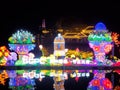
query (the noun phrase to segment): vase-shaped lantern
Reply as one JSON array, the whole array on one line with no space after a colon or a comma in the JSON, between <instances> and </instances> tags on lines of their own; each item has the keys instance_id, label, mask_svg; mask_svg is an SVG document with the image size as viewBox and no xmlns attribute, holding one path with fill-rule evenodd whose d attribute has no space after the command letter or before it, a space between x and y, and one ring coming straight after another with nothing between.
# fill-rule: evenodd
<instances>
[{"instance_id":1,"label":"vase-shaped lantern","mask_svg":"<svg viewBox=\"0 0 120 90\"><path fill-rule=\"evenodd\" d=\"M10 50L12 50L16 52L17 54L18 52L19 58L19 59L23 59L22 58L23 55L27 55L29 51L33 50L35 46L34 41L35 43L35 38L30 32L22 30L18 30L17 32L10 37L8 41L11 43L9 44Z\"/></svg>"},{"instance_id":2,"label":"vase-shaped lantern","mask_svg":"<svg viewBox=\"0 0 120 90\"><path fill-rule=\"evenodd\" d=\"M23 30L19 30L11 36L8 40L10 42L9 44L10 50L12 50L16 52L19 56L19 58L15 63L15 65L23 65L23 61L22 59L24 55L27 55L28 56L29 51L33 50L35 46L35 38L30 32ZM30 89L28 90L32 90L34 89L35 81L33 79L29 78L24 78L22 74L23 74L24 70L16 70L17 76L11 77L10 78L9 84L9 88L17 90L26 90Z\"/></svg>"},{"instance_id":3,"label":"vase-shaped lantern","mask_svg":"<svg viewBox=\"0 0 120 90\"><path fill-rule=\"evenodd\" d=\"M92 48L94 52L94 64L99 66L103 65L107 65L107 63L106 54L110 52L112 48L112 42L111 33L107 32L109 31L107 30L105 25L101 22L100 22L96 24L94 32L89 35L88 38L90 48ZM106 72L102 70L97 70L95 71L94 72L94 77L92 81L90 82L87 90L112 90L112 85L110 81L108 80L110 79L105 78L105 74Z\"/></svg>"},{"instance_id":4,"label":"vase-shaped lantern","mask_svg":"<svg viewBox=\"0 0 120 90\"><path fill-rule=\"evenodd\" d=\"M101 22L96 24L94 32L89 35L88 38L90 48L92 48L94 52L95 60L94 60L97 65L105 65L106 63L106 57L105 59L107 52L108 54L111 50L112 48L112 43L111 32L110 34L106 28L106 26L102 23Z\"/></svg>"}]
</instances>

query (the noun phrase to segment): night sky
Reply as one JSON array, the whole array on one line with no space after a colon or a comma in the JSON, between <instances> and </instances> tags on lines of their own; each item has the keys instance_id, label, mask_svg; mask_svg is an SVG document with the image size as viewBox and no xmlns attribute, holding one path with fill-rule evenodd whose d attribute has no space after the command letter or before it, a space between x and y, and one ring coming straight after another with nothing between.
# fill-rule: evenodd
<instances>
[{"instance_id":1,"label":"night sky","mask_svg":"<svg viewBox=\"0 0 120 90\"><path fill-rule=\"evenodd\" d=\"M68 22L74 23L78 23L78 22L90 25L94 25L98 22L100 21L104 22L109 30L112 31L119 32L119 27L120 13L119 15L120 9L120 3L113 0L108 1L96 0L90 1L86 0L80 1L65 1L59 0L54 1L48 0L40 0L36 1L32 0L4 0L4 2L0 2L0 23L1 21L0 28L1 26L0 33L0 45L3 45L8 43L8 37L9 37L18 29L25 29L29 30L34 33L36 33L39 29L40 24L41 26L42 19L44 19L45 17L46 23L46 27L48 28L52 28L60 18L61 18L67 21Z\"/></svg>"}]
</instances>

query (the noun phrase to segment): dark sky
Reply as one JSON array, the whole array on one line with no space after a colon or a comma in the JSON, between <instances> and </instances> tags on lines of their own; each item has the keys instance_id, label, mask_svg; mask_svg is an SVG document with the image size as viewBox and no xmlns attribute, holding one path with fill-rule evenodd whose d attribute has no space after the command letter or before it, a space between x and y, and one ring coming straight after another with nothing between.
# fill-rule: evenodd
<instances>
[{"instance_id":1,"label":"dark sky","mask_svg":"<svg viewBox=\"0 0 120 90\"><path fill-rule=\"evenodd\" d=\"M57 20L58 20L61 18L62 18L69 21L67 22L75 22L75 23L79 21L79 22L84 23L89 25L94 24L94 26L97 22L101 21L104 22L109 30L112 31L119 32L119 27L120 13L119 15L120 9L120 3L115 1L116 0L107 0L109 1L103 0L80 0L77 1L73 0L74 1L68 0L63 0L65 1L59 0L54 0L56 1L50 0L27 0L4 0L4 2L0 2L0 22L3 24L0 24L0 33L0 45L6 44L8 41L7 42L8 37L18 29L24 28L22 29L32 30L30 31L35 32L38 30L38 26L41 25L41 22L44 17L46 20L47 27L50 28L54 26Z\"/></svg>"}]
</instances>

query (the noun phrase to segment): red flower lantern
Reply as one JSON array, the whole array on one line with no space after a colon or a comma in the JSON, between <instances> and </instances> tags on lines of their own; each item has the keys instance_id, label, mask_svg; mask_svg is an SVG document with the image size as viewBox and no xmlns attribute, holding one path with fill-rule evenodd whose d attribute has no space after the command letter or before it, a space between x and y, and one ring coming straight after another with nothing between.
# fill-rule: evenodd
<instances>
[{"instance_id":1,"label":"red flower lantern","mask_svg":"<svg viewBox=\"0 0 120 90\"><path fill-rule=\"evenodd\" d=\"M100 82L99 79L95 79L94 81L93 79L92 86L100 86Z\"/></svg>"},{"instance_id":2,"label":"red flower lantern","mask_svg":"<svg viewBox=\"0 0 120 90\"><path fill-rule=\"evenodd\" d=\"M93 49L98 52L100 51L100 46L94 46Z\"/></svg>"},{"instance_id":3,"label":"red flower lantern","mask_svg":"<svg viewBox=\"0 0 120 90\"><path fill-rule=\"evenodd\" d=\"M112 46L113 45L110 44L106 45L104 49L105 53L109 53L112 48Z\"/></svg>"},{"instance_id":4,"label":"red flower lantern","mask_svg":"<svg viewBox=\"0 0 120 90\"><path fill-rule=\"evenodd\" d=\"M107 89L111 89L112 87L112 83L108 80L110 79L105 78L102 82L103 86Z\"/></svg>"}]
</instances>

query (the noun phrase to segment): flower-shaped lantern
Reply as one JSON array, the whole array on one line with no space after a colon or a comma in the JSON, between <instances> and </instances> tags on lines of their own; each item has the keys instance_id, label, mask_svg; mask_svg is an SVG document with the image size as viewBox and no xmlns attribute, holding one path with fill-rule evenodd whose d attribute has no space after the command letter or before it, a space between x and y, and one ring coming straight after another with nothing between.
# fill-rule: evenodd
<instances>
[{"instance_id":1,"label":"flower-shaped lantern","mask_svg":"<svg viewBox=\"0 0 120 90\"><path fill-rule=\"evenodd\" d=\"M94 32L92 33L88 36L89 46L93 49L95 58L95 61L97 65L101 65L106 64L106 59L105 58L106 54L110 52L112 48L112 42L111 33L107 32L109 31L107 30L105 25L101 22L96 24Z\"/></svg>"},{"instance_id":2,"label":"flower-shaped lantern","mask_svg":"<svg viewBox=\"0 0 120 90\"><path fill-rule=\"evenodd\" d=\"M112 42L111 33L107 32L109 31L107 30L105 25L101 22L97 23L95 27L95 31L88 36L89 46L93 49L95 58L94 63L95 61L95 65L107 65L107 61L109 61L105 58L106 56L106 54L110 52L112 48ZM106 71L101 70L98 70L94 71L94 77L92 81L90 82L88 87L87 90L112 90L112 88L113 88L111 83L109 79L105 78L105 75Z\"/></svg>"},{"instance_id":3,"label":"flower-shaped lantern","mask_svg":"<svg viewBox=\"0 0 120 90\"><path fill-rule=\"evenodd\" d=\"M33 36L34 35L29 32L24 30L19 30L11 36L8 40L10 43L9 45L10 49L16 51L19 55L23 55L28 54L28 52L34 49L35 45L34 42L35 44L35 37Z\"/></svg>"}]
</instances>

